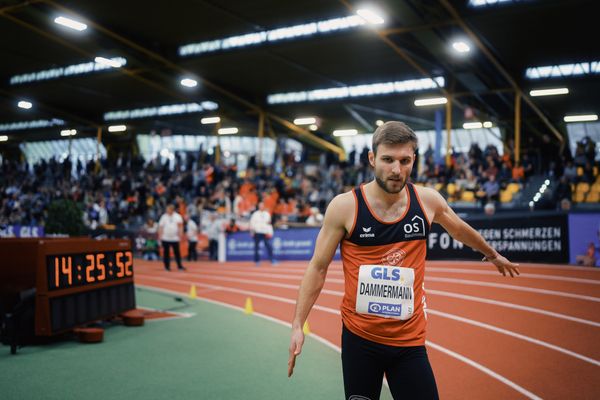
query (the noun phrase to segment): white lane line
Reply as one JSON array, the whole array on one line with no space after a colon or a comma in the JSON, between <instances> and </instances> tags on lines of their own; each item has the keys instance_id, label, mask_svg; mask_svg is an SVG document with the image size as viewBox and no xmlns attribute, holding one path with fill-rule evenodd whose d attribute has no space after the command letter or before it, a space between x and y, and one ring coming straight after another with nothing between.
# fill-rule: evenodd
<instances>
[{"instance_id":1,"label":"white lane line","mask_svg":"<svg viewBox=\"0 0 600 400\"><path fill-rule=\"evenodd\" d=\"M579 318L564 314L557 313L537 308L525 306L489 299L473 296L460 294L452 292L442 291L430 289L425 289L426 294L433 294L441 296L456 298L464 300L478 302L495 305L508 308L516 309L549 316L552 317L571 321L589 325L596 327L600 327L600 323L593 321Z\"/></svg>"},{"instance_id":2,"label":"white lane line","mask_svg":"<svg viewBox=\"0 0 600 400\"><path fill-rule=\"evenodd\" d=\"M294 290L297 292L299 288L299 284L291 285L293 284L287 284L271 282L266 282L261 280L257 280L237 278L224 277L216 274L207 274L187 273L186 276L199 278L200 279L216 280L220 281L241 283L246 284L275 287ZM337 296L343 296L344 292L342 291L338 291L323 289L321 293Z\"/></svg>"},{"instance_id":3,"label":"white lane line","mask_svg":"<svg viewBox=\"0 0 600 400\"><path fill-rule=\"evenodd\" d=\"M433 277L427 276L424 282L441 282L462 284L466 285L490 287L506 289L550 295L556 296L573 298L581 300L600 302L600 298L591 296L575 294L573 293L554 290L550 290L535 288L524 286L520 286L487 282L449 278Z\"/></svg>"},{"instance_id":4,"label":"white lane line","mask_svg":"<svg viewBox=\"0 0 600 400\"><path fill-rule=\"evenodd\" d=\"M549 290L530 287L480 281L451 278L446 278L426 276L425 283L430 282L436 282L455 283L473 286L478 286L498 288L542 294L563 297L574 298L579 300L583 300L596 302L600 302L600 298L596 297L555 290ZM292 280L298 280L302 276L295 276L287 274L275 274L267 273L247 272L241 271L239 272L227 271L227 274L238 276L261 276L275 279ZM345 280L332 278L328 276L325 283L343 284ZM216 273L221 273L225 271L213 271Z\"/></svg>"},{"instance_id":5,"label":"white lane line","mask_svg":"<svg viewBox=\"0 0 600 400\"><path fill-rule=\"evenodd\" d=\"M600 285L600 280L589 279L550 275L539 274L521 273L518 277L524 278L548 280L552 280L564 282L570 282ZM455 268L428 267L425 272L442 272L464 274L491 275L500 277L501 275L496 271L472 270L473 269Z\"/></svg>"},{"instance_id":6,"label":"white lane line","mask_svg":"<svg viewBox=\"0 0 600 400\"><path fill-rule=\"evenodd\" d=\"M465 363L501 382L529 398L533 400L542 400L542 398L525 389L514 382L501 375L482 365L460 354L427 340L425 344L430 347L444 353Z\"/></svg>"},{"instance_id":7,"label":"white lane line","mask_svg":"<svg viewBox=\"0 0 600 400\"><path fill-rule=\"evenodd\" d=\"M600 270L596 267L589 267L569 265L534 264L530 263L520 263L520 268L545 269L549 269L571 271L590 272L594 272L598 273ZM476 268L489 268L488 265L490 264L483 263L479 261L448 261L438 260L434 261L426 260L426 266L434 266L441 265L443 269L445 265L446 266L451 265L461 266L459 267L470 266Z\"/></svg>"},{"instance_id":8,"label":"white lane line","mask_svg":"<svg viewBox=\"0 0 600 400\"><path fill-rule=\"evenodd\" d=\"M497 380L533 400L542 400L541 398L530 392L503 376L480 364L462 355L430 341L426 341L427 346L444 353L452 357L473 367L487 375ZM341 348L324 338L312 332L308 335L321 343L339 353L341 353ZM245 312L243 308L215 300L202 297L198 297L197 300L201 300L241 312ZM262 313L255 312L252 314L272 322L291 328L290 322L280 320ZM178 296L182 295L182 293L145 285L136 285L144 288ZM384 378L384 384L388 386L387 382Z\"/></svg>"},{"instance_id":9,"label":"white lane line","mask_svg":"<svg viewBox=\"0 0 600 400\"><path fill-rule=\"evenodd\" d=\"M535 344L542 346L585 361L594 365L600 366L600 361L593 359L552 344L504 329L498 327L448 313L444 313L430 308L427 309L428 314L444 317L468 324L480 327L510 336ZM295 300L287 298L265 294L258 292L220 286L210 285L200 282L195 282L183 281L175 279L154 277L145 277L149 279L172 282L186 285L192 283L198 286L213 288L217 288L220 290L258 297L295 305ZM315 304L312 308L325 312L337 315L340 315L340 311L335 309Z\"/></svg>"},{"instance_id":10,"label":"white lane line","mask_svg":"<svg viewBox=\"0 0 600 400\"><path fill-rule=\"evenodd\" d=\"M505 289L514 290L522 292L537 293L552 296L567 297L580 300L592 301L600 304L600 297L589 296L567 292L562 292L558 290L550 290L534 288L527 286L508 285L503 283L496 283L480 281L475 281L467 279L444 278L425 276L425 283L430 282L434 282L457 283L462 285L491 287L501 289ZM215 271L215 273L239 276L253 276L298 281L299 277L286 274L282 275L276 275L260 272L244 272L222 271ZM344 279L337 279L328 277L324 283L344 283ZM136 274L142 276L145 272L139 272Z\"/></svg>"},{"instance_id":11,"label":"white lane line","mask_svg":"<svg viewBox=\"0 0 600 400\"><path fill-rule=\"evenodd\" d=\"M203 287L223 291L230 292L272 300L294 305L296 304L296 301L288 298L284 298L279 296L275 296L258 292L239 289L216 285L212 285L197 281L180 280L176 279L149 276L145 276L144 279L156 280L164 282L169 282L186 285L193 284L199 287ZM320 306L315 304L313 308L329 313L340 315L340 311L328 307Z\"/></svg>"},{"instance_id":12,"label":"white lane line","mask_svg":"<svg viewBox=\"0 0 600 400\"><path fill-rule=\"evenodd\" d=\"M146 307L137 306L138 309L164 313L174 314L176 315L168 317L150 318L144 318L145 323L151 323L178 319L187 318L191 318L197 314L191 313L187 313L170 311L166 311L159 309L157 309Z\"/></svg>"},{"instance_id":13,"label":"white lane line","mask_svg":"<svg viewBox=\"0 0 600 400\"><path fill-rule=\"evenodd\" d=\"M513 337L554 350L600 367L600 361L585 356L555 345L524 335L488 324L451 314L442 312L428 308L427 309L427 314L435 315L465 323L467 324L476 326L509 336Z\"/></svg>"},{"instance_id":14,"label":"white lane line","mask_svg":"<svg viewBox=\"0 0 600 400\"><path fill-rule=\"evenodd\" d=\"M564 314L547 311L542 309L514 304L511 303L451 292L432 289L426 289L426 293L442 296L483 303L535 313L579 323L590 325L596 327L600 327L600 323L593 321L579 318ZM218 275L208 274L201 274L189 273L185 275L202 279L205 279L256 285L263 286L276 287L298 291L299 286L295 285L261 281L259 280L243 279L224 277ZM335 296L343 296L345 292L324 289L320 292Z\"/></svg>"}]
</instances>

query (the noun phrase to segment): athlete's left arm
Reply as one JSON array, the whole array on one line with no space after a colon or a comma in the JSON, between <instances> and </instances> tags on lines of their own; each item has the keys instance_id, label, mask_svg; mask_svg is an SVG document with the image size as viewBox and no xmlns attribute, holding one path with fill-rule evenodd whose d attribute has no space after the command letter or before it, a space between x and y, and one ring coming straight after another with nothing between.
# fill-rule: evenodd
<instances>
[{"instance_id":1,"label":"athlete's left arm","mask_svg":"<svg viewBox=\"0 0 600 400\"><path fill-rule=\"evenodd\" d=\"M433 215L432 221L439 224L455 239L484 254L483 261L488 261L495 265L499 272L506 277L507 271L511 277L520 274L517 264L511 262L499 253L474 229L459 217L451 208L443 197L435 190L426 188L419 192L424 201L426 207Z\"/></svg>"}]
</instances>

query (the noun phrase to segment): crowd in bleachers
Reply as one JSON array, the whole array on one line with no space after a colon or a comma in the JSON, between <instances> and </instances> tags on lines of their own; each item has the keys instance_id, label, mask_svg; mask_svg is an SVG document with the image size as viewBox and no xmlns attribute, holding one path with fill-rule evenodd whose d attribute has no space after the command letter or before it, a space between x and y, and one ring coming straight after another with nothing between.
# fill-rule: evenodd
<instances>
[{"instance_id":1,"label":"crowd in bleachers","mask_svg":"<svg viewBox=\"0 0 600 400\"><path fill-rule=\"evenodd\" d=\"M113 159L87 163L51 160L30 166L25 162L3 161L0 168L0 224L43 225L48 206L55 199L71 199L80 205L86 226L92 229L99 227L116 227L122 229L137 229L148 220L158 220L168 203L175 203L180 214L206 224L202 217L214 212L227 219L243 220L248 218L260 199L275 217L276 224L309 223L319 224L327 204L334 196L372 178L372 172L368 164L368 148L359 153L353 149L346 162L338 162L332 157L323 157L315 164L297 161L292 154L282 155L274 165L258 167L255 159L251 159L247 170L239 175L236 166L217 165L204 154L177 155L173 161L156 159L146 163L142 158L121 155ZM534 173L543 173L559 182L554 192L556 204L565 199L581 202L595 199L590 193L600 193L600 184L594 159L596 152L595 143L588 139L579 144L575 155L569 160L551 154L538 146L532 146L522 153L521 162L515 164L510 143L501 155L493 145L482 149L475 143L467 153L453 153L449 167L434 161L433 149L429 148L421 155L424 161L413 172L413 182L436 187L449 201L478 202L482 205L492 202L508 203Z\"/></svg>"}]
</instances>

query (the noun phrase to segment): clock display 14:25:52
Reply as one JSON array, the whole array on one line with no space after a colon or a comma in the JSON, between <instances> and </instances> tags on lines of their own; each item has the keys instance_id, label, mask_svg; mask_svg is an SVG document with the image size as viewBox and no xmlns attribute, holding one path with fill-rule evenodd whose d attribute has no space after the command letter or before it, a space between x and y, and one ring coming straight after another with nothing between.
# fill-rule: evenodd
<instances>
[{"instance_id":1,"label":"clock display 14:25:52","mask_svg":"<svg viewBox=\"0 0 600 400\"><path fill-rule=\"evenodd\" d=\"M104 282L128 278L133 276L133 255L131 251L106 251L104 252L84 253L57 255L51 255L47 256L47 264L48 290L55 290Z\"/></svg>"}]
</instances>

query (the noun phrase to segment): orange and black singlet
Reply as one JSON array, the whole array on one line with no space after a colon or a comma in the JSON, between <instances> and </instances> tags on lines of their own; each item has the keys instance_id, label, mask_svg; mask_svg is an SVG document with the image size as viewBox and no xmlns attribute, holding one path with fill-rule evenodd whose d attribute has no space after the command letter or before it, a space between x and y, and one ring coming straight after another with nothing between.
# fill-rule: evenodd
<instances>
[{"instance_id":1,"label":"orange and black singlet","mask_svg":"<svg viewBox=\"0 0 600 400\"><path fill-rule=\"evenodd\" d=\"M341 243L341 252L345 282L345 292L341 307L342 320L347 329L364 339L391 346L421 346L425 344L426 316L424 310L426 306L423 283L427 241L430 225L413 184L407 182L405 189L407 196L407 205L404 213L397 221L387 222L380 220L369 206L362 185L353 190L356 206L354 225L348 236Z\"/></svg>"}]
</instances>

